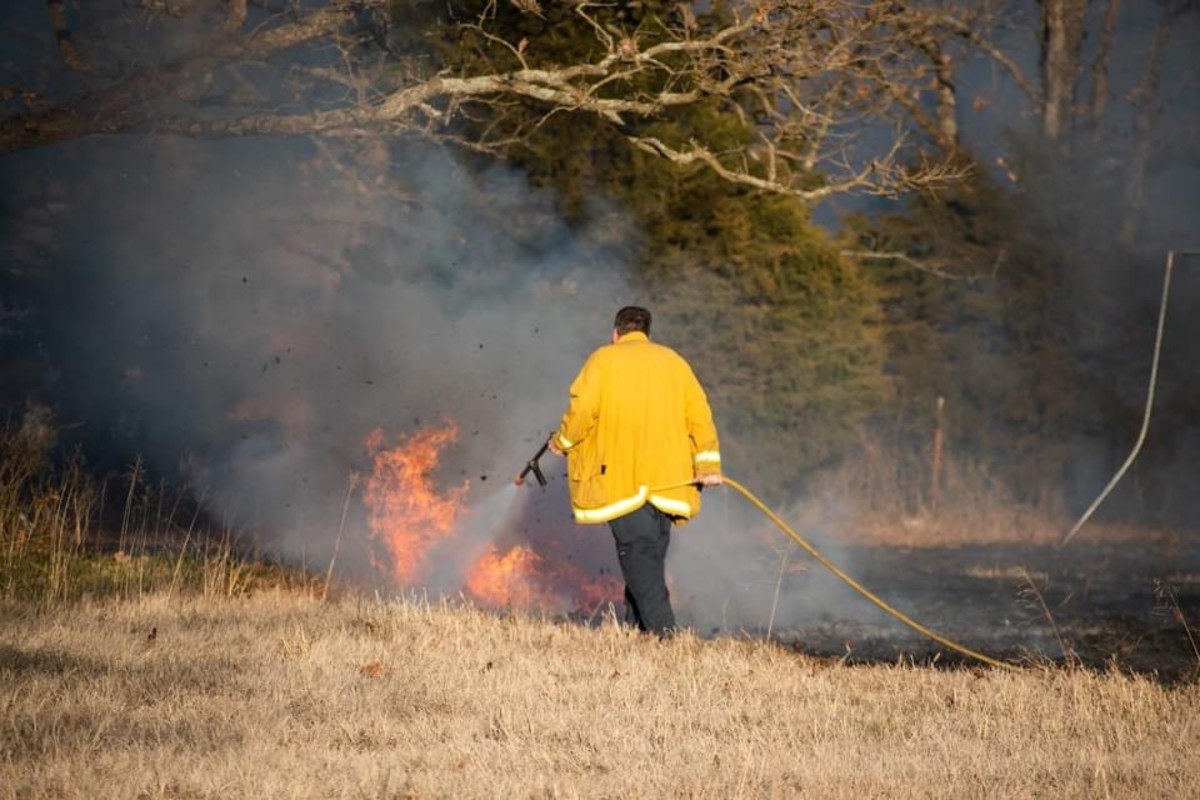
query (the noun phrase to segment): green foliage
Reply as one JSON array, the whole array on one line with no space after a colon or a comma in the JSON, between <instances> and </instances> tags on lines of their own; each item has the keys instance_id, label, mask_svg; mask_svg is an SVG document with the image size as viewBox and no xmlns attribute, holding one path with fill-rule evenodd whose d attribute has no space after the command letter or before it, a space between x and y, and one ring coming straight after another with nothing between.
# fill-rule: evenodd
<instances>
[{"instance_id":1,"label":"green foliage","mask_svg":"<svg viewBox=\"0 0 1200 800\"><path fill-rule=\"evenodd\" d=\"M662 336L690 358L710 394L721 427L727 470L753 481L768 496L778 500L798 490L808 472L837 458L857 439L860 424L887 394L875 321L876 297L854 264L841 259L837 250L809 221L804 209L788 199L728 191L698 178L677 197L679 209L666 208L660 224L669 244L659 244L650 261Z\"/></svg>"},{"instance_id":2,"label":"green foliage","mask_svg":"<svg viewBox=\"0 0 1200 800\"><path fill-rule=\"evenodd\" d=\"M763 195L729 183L701 166L682 167L634 148L625 137L630 133L653 137L677 147L701 136L713 152L742 148L755 140L752 122L728 99L713 98L681 108L664 110L652 121L629 119L623 130L588 114L559 113L546 117L531 103L519 102L462 123L473 139L483 127L512 141L504 155L527 175L533 185L555 190L569 221L593 224L600 208L615 205L633 218L638 240L619 244L630 259L632 281L654 301L655 335L687 356L708 389L722 436L727 468L776 499L800 486L807 472L838 457L857 437L859 425L886 394L876 324L876 298L855 264L842 260L835 246L812 224L806 208L793 199ZM543 4L543 16L516 13L508 4L498 4L486 27L510 42L523 42L528 56L566 64L600 56L595 30L567 4ZM430 63L464 69L514 69L519 59L471 26L437 28L425 41ZM635 36L643 47L654 43L677 6L666 3L619 4L595 8L596 19L612 36ZM474 22L479 12L466 13L471 4L446 6L459 21ZM701 26L715 22L715 13L696 21Z\"/></svg>"},{"instance_id":3,"label":"green foliage","mask_svg":"<svg viewBox=\"0 0 1200 800\"><path fill-rule=\"evenodd\" d=\"M673 147L684 148L690 140L701 140L711 152L737 151L757 140L751 115L738 105L738 99L713 96L683 105L661 107L651 119L630 111L617 125L591 111L547 113L547 106L529 98L515 97L499 103L459 106L454 134L471 143L499 142L477 163L490 166L496 152L522 170L534 186L553 188L562 198L563 212L578 223L593 211L592 201L616 198L639 214L654 207L659 181L697 172L697 168L683 169L636 150L629 136L653 137ZM426 77L445 71L451 74L495 74L542 66L549 68L597 62L609 54L609 48L627 40L641 51L674 38L670 32L684 25L680 4L660 2L598 4L587 8L587 18L579 13L576 4L543 4L539 13L522 13L513 4L480 2L423 3L398 1L392 8L393 28L406 31L404 69L416 69ZM699 76L690 68L673 75L667 70L639 71L595 88L597 96L655 103L663 93L703 92ZM703 14L687 13L687 24L698 33L729 22L727 13L713 7ZM660 54L655 60L668 68L677 59L683 67L684 55ZM708 69L711 79L720 77L722 66L715 62Z\"/></svg>"}]
</instances>

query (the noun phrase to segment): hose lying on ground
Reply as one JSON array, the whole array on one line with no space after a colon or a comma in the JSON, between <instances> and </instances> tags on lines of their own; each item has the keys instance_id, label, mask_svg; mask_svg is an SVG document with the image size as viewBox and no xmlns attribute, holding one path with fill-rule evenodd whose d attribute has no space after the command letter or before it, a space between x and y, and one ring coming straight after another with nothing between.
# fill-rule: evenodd
<instances>
[{"instance_id":1,"label":"hose lying on ground","mask_svg":"<svg viewBox=\"0 0 1200 800\"><path fill-rule=\"evenodd\" d=\"M826 558L759 499L739 482L726 476L722 478L723 484L732 487L741 494L812 557L855 591L898 620L924 636L956 652L994 667L1009 670L1019 669L1016 665L993 658L948 639L911 618L873 593ZM687 482L660 488L651 491L675 488L692 482Z\"/></svg>"}]
</instances>

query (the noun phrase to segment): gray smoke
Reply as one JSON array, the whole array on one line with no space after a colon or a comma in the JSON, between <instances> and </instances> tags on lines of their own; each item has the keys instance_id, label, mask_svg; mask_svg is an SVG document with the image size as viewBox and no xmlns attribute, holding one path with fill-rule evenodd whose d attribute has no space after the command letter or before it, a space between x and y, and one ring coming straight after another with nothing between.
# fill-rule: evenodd
<instances>
[{"instance_id":1,"label":"gray smoke","mask_svg":"<svg viewBox=\"0 0 1200 800\"><path fill-rule=\"evenodd\" d=\"M255 141L208 143L156 139L77 146L92 162L44 187L35 209L57 208L48 237L59 243L42 266L57 279L40 311L43 340L55 372L49 387L68 421L82 426L81 435L121 458L144 452L160 473L189 480L232 525L254 528L287 553L322 558L351 472L370 469L363 439L377 426L393 441L427 425L453 421L462 432L439 477L448 483L513 473L557 419L567 383L591 344L602 340L622 287L621 266L584 232L569 232L554 212L552 199L527 190L520 177L502 169L471 175L436 148L419 148L377 169L315 150L305 142ZM9 226L15 238L26 239L24 218Z\"/></svg>"},{"instance_id":2,"label":"gray smoke","mask_svg":"<svg viewBox=\"0 0 1200 800\"><path fill-rule=\"evenodd\" d=\"M10 273L35 290L31 303L0 297L0 332L36 369L8 380L0 399L10 403L23 391L54 408L93 460L116 467L144 454L156 475L187 483L213 514L288 562L323 567L331 557L351 476L371 470L363 439L378 426L392 443L426 426L453 420L461 438L446 450L435 482L447 489L467 484L471 515L460 538L434 550L433 590L456 592L463 562L490 544L539 539L593 574L616 567L607 530L571 526L559 460L544 459L550 488L527 487L514 497L504 486L558 421L568 382L591 347L603 342L615 307L640 300L627 275L639 231L598 200L582 225L566 225L551 194L530 189L521 175L505 168L467 169L438 147L359 141L343 144L276 138L215 142L156 137L88 140L7 156L0 163L5 205L0 221ZM783 628L841 608L849 594L818 567L778 569L810 563L728 489L706 492L702 517L677 532L670 565L680 619L702 631ZM1006 131L1029 124L1028 106L989 62L981 61L963 74L982 102L961 120L967 138L992 155L1011 156ZM1197 180L1194 161L1151 175L1145 237L1171 245L1193 232ZM1181 408L1195 383L1191 347L1195 325L1180 313L1172 318L1164 357L1163 400ZM1152 439L1146 455L1177 449L1178 499L1197 473L1197 427L1189 422L1176 424L1171 442ZM1117 48L1113 92L1123 97L1137 84L1148 29L1142 26ZM339 562L349 574L367 568L365 513L352 502ZM1088 262L1069 270L1065 280L1126 294L1114 266ZM1164 130L1191 132L1195 119L1195 97L1165 96ZM1080 460L1101 464L1078 481L1100 488L1114 456L1097 454ZM831 529L817 543L834 561L856 571ZM1125 396L1136 423L1144 380L1132 370ZM1176 309L1183 311L1200 293L1180 276ZM1122 454L1133 436L1122 433L1094 446ZM1183 74L1192 50L1179 46L1168 71ZM1020 46L1027 74L1036 74L1035 41ZM856 599L845 613L863 619L876 613ZM1119 192L1096 196L1097 205L1115 206ZM1145 341L1136 343L1137 366L1147 367ZM671 345L674 331L656 325L656 338ZM174 27L182 44L195 32ZM1113 116L1127 126L1128 105ZM1147 298L1157 299L1157 269Z\"/></svg>"},{"instance_id":3,"label":"gray smoke","mask_svg":"<svg viewBox=\"0 0 1200 800\"><path fill-rule=\"evenodd\" d=\"M371 577L370 532L360 494L373 460L363 441L377 427L391 446L427 427L455 423L460 438L445 448L433 482L443 492L466 486L467 512L454 536L430 550L423 585L404 589L456 594L469 564L489 547L531 543L592 578L617 571L610 535L603 526L577 528L570 522L562 461L548 455L541 461L551 486L511 488L510 480L558 422L569 382L590 350L605 340L615 307L639 300L624 276L636 231L615 211L596 203L587 226L571 228L562 221L552 195L530 189L520 175L504 168L470 171L436 147L386 148L379 144L333 150L303 141L199 141L161 138L88 142L7 159L24 204L7 215L9 240L54 281L40 302L36 323L48 366L41 392L96 459L120 467L141 454L155 476L186 484L214 518L286 562L320 569L330 561L340 531L339 567L348 577ZM772 611L772 556L782 540L724 489L706 493L704 515L678 533L671 567L681 619L701 630L763 627ZM789 587L775 613L780 625L812 599ZM656 326L656 338L671 343L670 326ZM353 475L359 477L342 523Z\"/></svg>"}]
</instances>

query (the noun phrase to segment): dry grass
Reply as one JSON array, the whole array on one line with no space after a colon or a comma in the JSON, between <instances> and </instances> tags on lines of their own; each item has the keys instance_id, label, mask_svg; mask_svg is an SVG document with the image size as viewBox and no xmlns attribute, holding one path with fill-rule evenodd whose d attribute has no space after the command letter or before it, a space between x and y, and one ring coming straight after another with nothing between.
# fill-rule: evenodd
<instances>
[{"instance_id":1,"label":"dry grass","mask_svg":"<svg viewBox=\"0 0 1200 800\"><path fill-rule=\"evenodd\" d=\"M474 797L1185 797L1200 794L1200 685L1166 687L1142 678L1077 670L942 671L906 666L846 667L747 640L700 641L687 634L664 644L606 625L599 629L485 615L472 609L345 599L321 604L318 593L268 592L230 601L157 595L51 608L9 603L0 612L0 797L126 798L261 797L277 798Z\"/></svg>"},{"instance_id":2,"label":"dry grass","mask_svg":"<svg viewBox=\"0 0 1200 800\"><path fill-rule=\"evenodd\" d=\"M829 525L835 521L843 541L863 546L938 547L991 544L1060 545L1082 509L1070 510L1058 483L1044 482L1039 497L1020 499L994 477L986 464L966 456L945 455L936 504L930 484L930 454L903 445L887 444L867 435L859 444L858 453L841 461L837 467L813 476L809 490L810 502L800 511L809 525ZM1143 525L1091 519L1082 530L1080 541L1116 543L1132 542L1152 543L1165 549L1177 546L1179 537L1195 536L1198 531L1175 531Z\"/></svg>"},{"instance_id":3,"label":"dry grass","mask_svg":"<svg viewBox=\"0 0 1200 800\"><path fill-rule=\"evenodd\" d=\"M317 580L313 575L254 560L239 544L237 532L226 526L216 529L197 524L204 504L192 500L187 490L169 490L165 484L148 485L140 458L122 477L97 483L78 453L56 464L51 456L57 433L49 410L35 406L28 409L19 425L0 425L0 600L35 602L47 608L89 597L133 599L166 591L166 595L198 593L209 599L227 598L274 584L307 589ZM113 519L112 503L120 507L119 519ZM109 502L107 528L105 501Z\"/></svg>"},{"instance_id":4,"label":"dry grass","mask_svg":"<svg viewBox=\"0 0 1200 800\"><path fill-rule=\"evenodd\" d=\"M30 413L18 429L0 430L0 798L753 797L1122 797L1200 796L1200 685L1167 686L1143 678L1068 669L942 671L908 665L853 667L746 640L701 641L687 634L667 643L639 637L610 623L596 629L516 617L494 617L469 608L341 597L324 603L333 564L322 580L245 562L228 535L202 536L192 515L141 480L139 464L126 477L118 535L100 536L106 489L94 486L77 460L53 470L47 459L51 428L44 414ZM946 533L917 527L913 539L938 542ZM1186 618L1173 594L1166 598L1186 628Z\"/></svg>"}]
</instances>

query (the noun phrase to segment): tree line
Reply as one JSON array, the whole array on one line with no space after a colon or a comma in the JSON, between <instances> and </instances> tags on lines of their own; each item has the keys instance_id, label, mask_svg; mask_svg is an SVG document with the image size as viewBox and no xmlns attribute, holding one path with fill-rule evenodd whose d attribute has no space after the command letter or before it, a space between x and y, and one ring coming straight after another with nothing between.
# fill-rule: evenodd
<instances>
[{"instance_id":1,"label":"tree line","mask_svg":"<svg viewBox=\"0 0 1200 800\"><path fill-rule=\"evenodd\" d=\"M298 4L276 0L126 0L51 7L58 68L17 65L6 74L0 154L98 136L309 137L343 169L362 169L363 154L430 141L446 145L473 170L503 161L559 198L559 211L571 224L585 225L597 196L616 202L638 222L629 260L712 392L735 467L776 498L793 495L841 464L882 461L892 465L883 478L909 511L929 502L928 450L937 407L944 402L948 440L961 460L1017 501L1060 511L1082 438L1119 450L1131 401L1106 389L1115 376L1137 374L1150 332L1145 320L1155 249L1173 231L1148 204L1156 176L1196 159L1188 146L1196 112L1185 103L1196 78L1170 68L1198 16L1194 0L1166 0L1135 8L1118 0L844 2L840 0L770 0L734 3L343 0ZM1166 407L1166 430L1192 423L1186 408ZM833 204L840 208L835 224L813 222Z\"/></svg>"}]
</instances>

